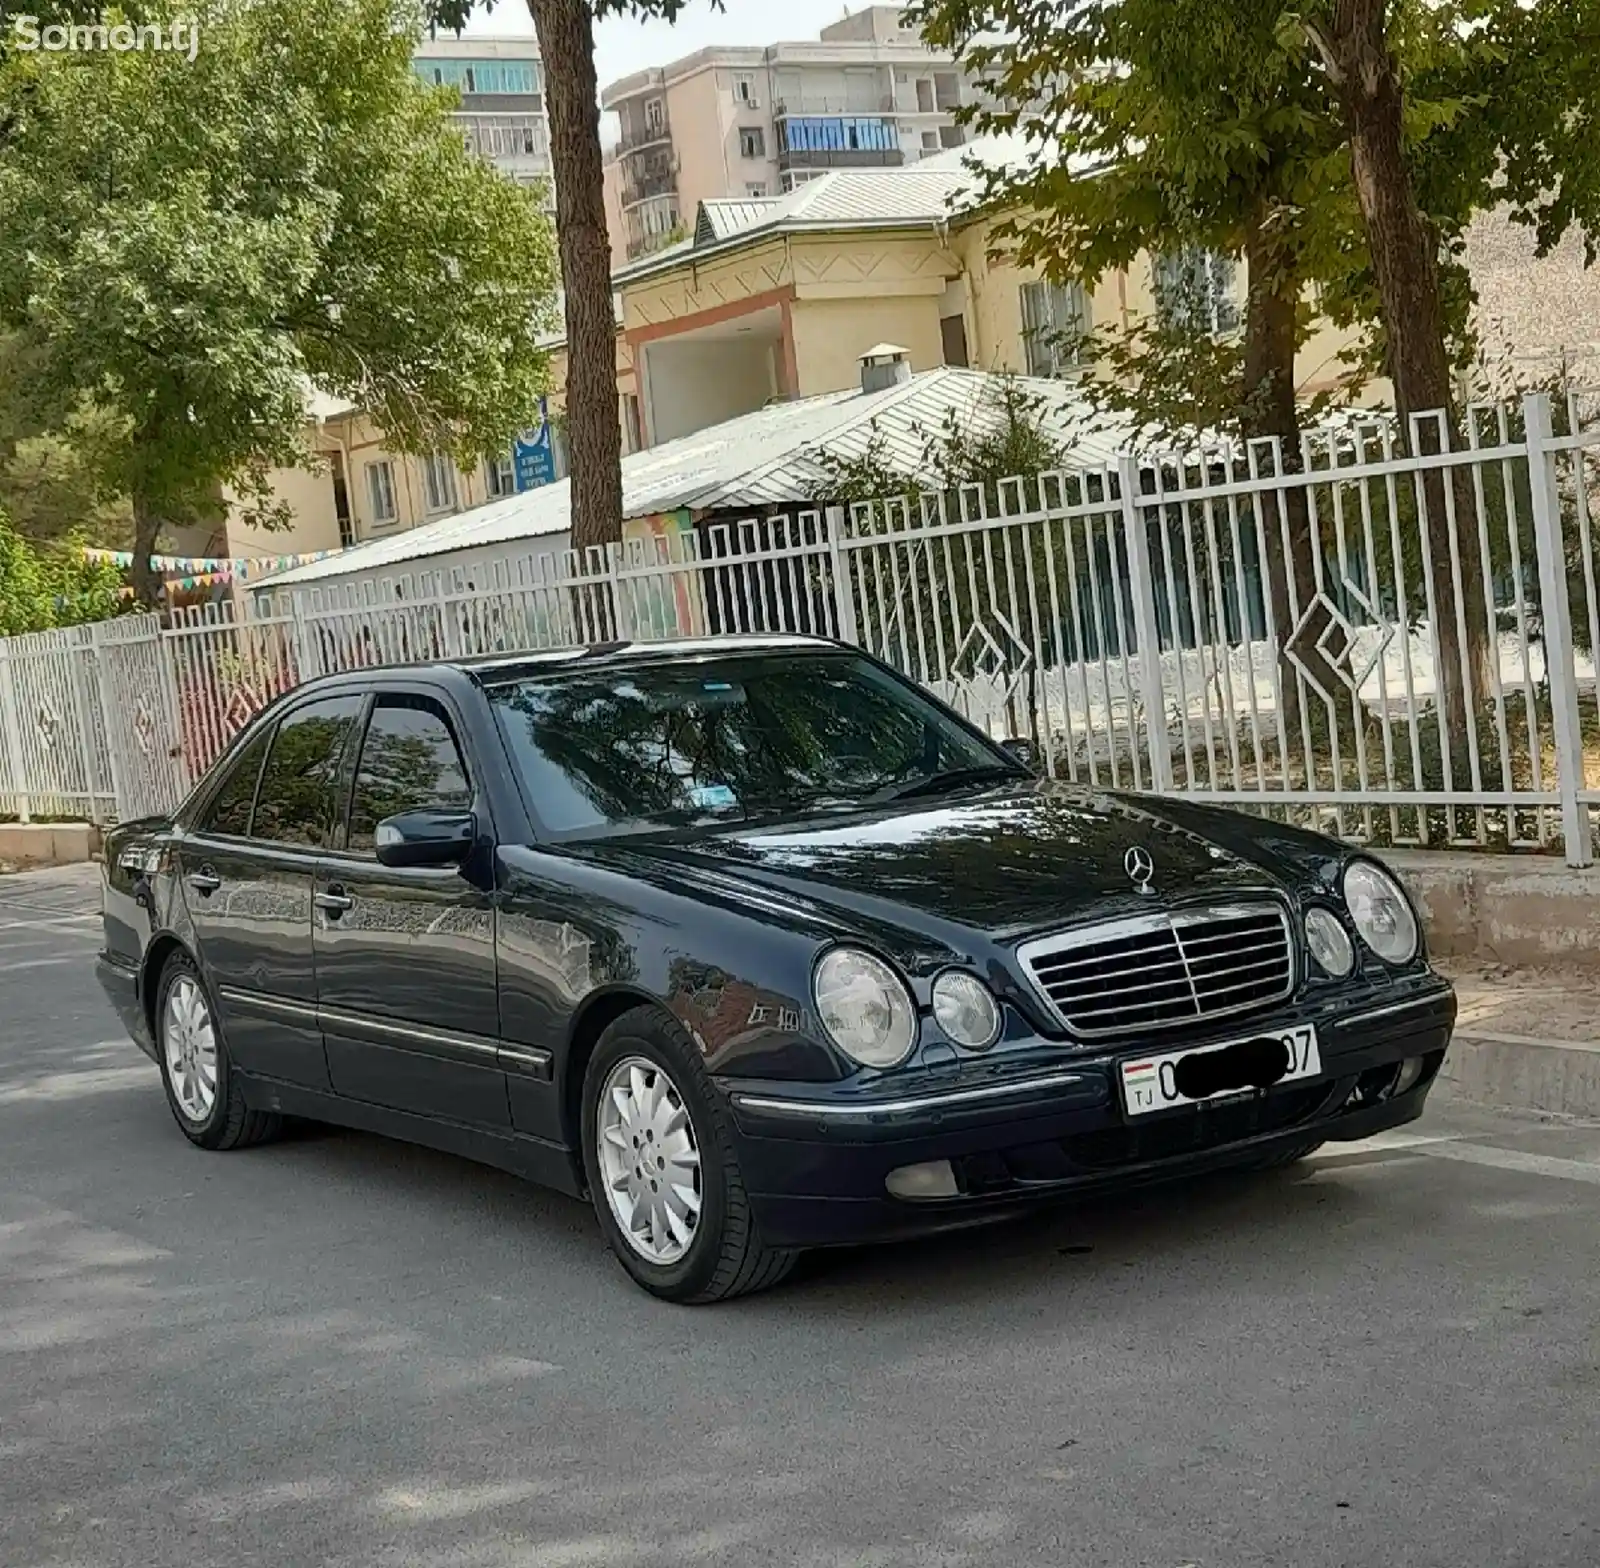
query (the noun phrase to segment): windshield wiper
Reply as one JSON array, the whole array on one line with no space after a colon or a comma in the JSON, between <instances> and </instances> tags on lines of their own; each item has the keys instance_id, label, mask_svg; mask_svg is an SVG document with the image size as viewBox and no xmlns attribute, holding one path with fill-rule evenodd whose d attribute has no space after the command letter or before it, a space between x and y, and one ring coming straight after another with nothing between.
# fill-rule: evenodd
<instances>
[{"instance_id":1,"label":"windshield wiper","mask_svg":"<svg viewBox=\"0 0 1600 1568\"><path fill-rule=\"evenodd\" d=\"M901 786L881 798L890 801L894 801L932 794L966 785L1004 779L1021 779L1030 776L1022 770L1009 768L996 764L945 770Z\"/></svg>"}]
</instances>

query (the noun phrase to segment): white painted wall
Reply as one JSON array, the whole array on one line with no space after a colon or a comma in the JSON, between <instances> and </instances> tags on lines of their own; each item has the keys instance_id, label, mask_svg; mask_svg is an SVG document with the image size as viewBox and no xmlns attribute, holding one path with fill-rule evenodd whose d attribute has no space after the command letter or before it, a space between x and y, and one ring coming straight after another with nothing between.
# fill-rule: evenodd
<instances>
[{"instance_id":1,"label":"white painted wall","mask_svg":"<svg viewBox=\"0 0 1600 1568\"><path fill-rule=\"evenodd\" d=\"M649 440L652 445L693 433L736 416L760 410L777 391L774 342L753 335L748 342L733 338L647 344L642 353L647 366L645 380L649 405Z\"/></svg>"}]
</instances>

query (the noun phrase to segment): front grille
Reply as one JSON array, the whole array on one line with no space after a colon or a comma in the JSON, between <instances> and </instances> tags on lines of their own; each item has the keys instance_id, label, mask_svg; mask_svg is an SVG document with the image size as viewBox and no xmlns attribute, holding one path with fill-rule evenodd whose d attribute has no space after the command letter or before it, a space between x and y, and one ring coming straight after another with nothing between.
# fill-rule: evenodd
<instances>
[{"instance_id":1,"label":"front grille","mask_svg":"<svg viewBox=\"0 0 1600 1568\"><path fill-rule=\"evenodd\" d=\"M1178 1028L1197 1021L1243 1013L1278 1002L1291 994L1294 982L1293 950L1286 913L1276 903L1258 902L1158 913L1099 924L1032 940L1018 949L1024 968L1064 1026L1083 1039Z\"/></svg>"}]
</instances>

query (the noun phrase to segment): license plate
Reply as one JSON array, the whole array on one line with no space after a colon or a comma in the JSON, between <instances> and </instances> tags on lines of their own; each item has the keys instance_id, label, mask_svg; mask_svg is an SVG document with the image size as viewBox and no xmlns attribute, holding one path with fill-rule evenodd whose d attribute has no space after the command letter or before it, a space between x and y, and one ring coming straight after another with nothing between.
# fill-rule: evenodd
<instances>
[{"instance_id":1,"label":"license plate","mask_svg":"<svg viewBox=\"0 0 1600 1568\"><path fill-rule=\"evenodd\" d=\"M1264 1093L1280 1084L1318 1076L1322 1071L1315 1027L1306 1025L1220 1044L1141 1057L1122 1063L1120 1068L1126 1112L1131 1117Z\"/></svg>"}]
</instances>

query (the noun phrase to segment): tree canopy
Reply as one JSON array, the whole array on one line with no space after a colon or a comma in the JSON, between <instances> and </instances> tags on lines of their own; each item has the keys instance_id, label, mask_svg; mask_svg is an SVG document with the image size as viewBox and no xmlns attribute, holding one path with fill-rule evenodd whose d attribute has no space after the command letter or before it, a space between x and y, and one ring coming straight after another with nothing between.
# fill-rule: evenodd
<instances>
[{"instance_id":1,"label":"tree canopy","mask_svg":"<svg viewBox=\"0 0 1600 1568\"><path fill-rule=\"evenodd\" d=\"M0 638L106 619L123 607L121 573L108 564L87 560L80 540L70 536L52 545L37 545L22 537L0 510Z\"/></svg>"},{"instance_id":2,"label":"tree canopy","mask_svg":"<svg viewBox=\"0 0 1600 1568\"><path fill-rule=\"evenodd\" d=\"M537 193L518 187L469 150L448 116L453 92L425 87L409 65L423 19L402 0L207 0L182 12L197 19L201 42L195 60L172 50L14 55L0 80L7 133L0 140L0 323L28 345L26 393L45 428L62 428L89 403L101 412L112 435L92 454L102 488L132 498L141 594L153 589L146 558L163 523L216 515L224 485L240 498L247 517L270 526L281 520L267 489L272 467L303 463L308 391L312 385L365 407L400 450L448 452L464 463L506 448L535 412L547 372L534 335L550 321L555 294L554 240ZM173 21L162 0L140 11L147 20Z\"/></svg>"}]
</instances>

